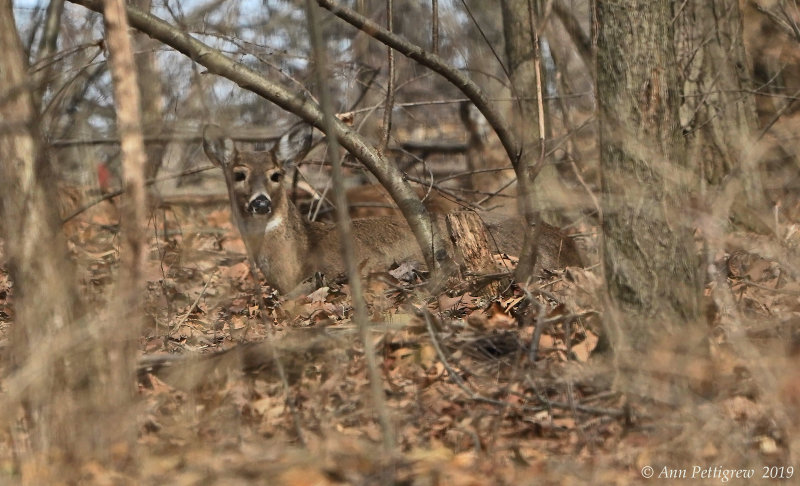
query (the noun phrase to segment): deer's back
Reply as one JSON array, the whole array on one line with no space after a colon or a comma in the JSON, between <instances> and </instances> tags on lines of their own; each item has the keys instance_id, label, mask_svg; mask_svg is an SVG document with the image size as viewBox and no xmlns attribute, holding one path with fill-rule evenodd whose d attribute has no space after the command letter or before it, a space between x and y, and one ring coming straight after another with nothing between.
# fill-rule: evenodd
<instances>
[{"instance_id":1,"label":"deer's back","mask_svg":"<svg viewBox=\"0 0 800 486\"><path fill-rule=\"evenodd\" d=\"M582 258L572 238L558 228L543 222L539 228L537 260L543 269L550 270L555 270L570 266L583 266ZM489 215L483 215L484 222L490 235L490 248L494 251L498 251L512 255L520 256L523 250L525 223L521 217L505 218L500 218ZM497 248L493 247L496 241Z\"/></svg>"},{"instance_id":2,"label":"deer's back","mask_svg":"<svg viewBox=\"0 0 800 486\"><path fill-rule=\"evenodd\" d=\"M405 220L401 218L382 217L352 220L352 232L357 268L361 274L388 269L391 264L410 260L425 263L418 244ZM310 223L308 227L310 247L308 258L304 265L308 276L319 270L331 278L345 273L341 255L341 239L335 225L323 223ZM582 260L571 238L555 227L543 223L540 231L538 259L544 269L552 270L570 266L582 266ZM517 256L522 252L525 225L522 219L482 215L490 236L490 249ZM453 250L443 218L438 218L436 222L437 228L445 237L449 253Z\"/></svg>"},{"instance_id":3,"label":"deer's back","mask_svg":"<svg viewBox=\"0 0 800 486\"><path fill-rule=\"evenodd\" d=\"M402 218L382 217L380 218L356 219L352 220L352 237L356 259L356 266L361 274L385 270L393 263L411 260L423 262L423 257L407 223ZM341 238L335 225L323 223L309 223L310 246L309 257L306 264L310 274L318 270L331 278L345 273L341 255Z\"/></svg>"}]
</instances>

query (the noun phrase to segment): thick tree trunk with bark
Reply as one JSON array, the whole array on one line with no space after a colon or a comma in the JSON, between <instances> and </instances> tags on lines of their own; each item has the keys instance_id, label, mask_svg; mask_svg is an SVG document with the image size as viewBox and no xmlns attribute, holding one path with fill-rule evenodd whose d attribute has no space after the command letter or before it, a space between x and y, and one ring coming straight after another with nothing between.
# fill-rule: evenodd
<instances>
[{"instance_id":1,"label":"thick tree trunk with bark","mask_svg":"<svg viewBox=\"0 0 800 486\"><path fill-rule=\"evenodd\" d=\"M643 353L650 351L664 332L674 331L695 321L698 316L701 285L698 259L694 248L691 213L687 210L692 172L686 165L685 144L678 118L679 90L673 39L671 3L640 0L597 2L598 33L597 94L600 111L600 140L604 220L603 224L604 266L612 306L607 315L611 340L617 360L633 369Z\"/></svg>"},{"instance_id":2,"label":"thick tree trunk with bark","mask_svg":"<svg viewBox=\"0 0 800 486\"><path fill-rule=\"evenodd\" d=\"M753 88L742 37L743 26L737 0L709 0L704 2L689 2L676 19L676 40L684 98L681 108L681 122L690 136L690 154L696 157L702 171L703 179L716 185L735 168L739 166L739 158L745 148L750 145L756 125L755 101L753 95L746 91Z\"/></svg>"},{"instance_id":3,"label":"thick tree trunk with bark","mask_svg":"<svg viewBox=\"0 0 800 486\"><path fill-rule=\"evenodd\" d=\"M755 100L752 91L754 87L744 46L742 18L738 0L709 0L702 2L688 2L676 19L676 43L684 97L681 109L681 123L687 135L689 163L699 171L699 179L702 183L714 186L734 182L740 185L745 197L735 200L731 209L733 219L754 230L771 229L763 220L769 219L755 148L757 121Z\"/></svg>"}]
</instances>

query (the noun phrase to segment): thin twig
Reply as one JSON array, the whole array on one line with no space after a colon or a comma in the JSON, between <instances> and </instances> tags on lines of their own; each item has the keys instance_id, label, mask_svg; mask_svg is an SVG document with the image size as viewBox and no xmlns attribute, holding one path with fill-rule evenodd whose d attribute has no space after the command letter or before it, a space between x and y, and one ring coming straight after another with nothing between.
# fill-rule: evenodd
<instances>
[{"instance_id":1,"label":"thin twig","mask_svg":"<svg viewBox=\"0 0 800 486\"><path fill-rule=\"evenodd\" d=\"M569 403L553 402L539 398L545 406L535 407L516 404L508 401L498 400L482 396L469 388L461 377L452 367L446 357L438 341L432 322L432 317L429 310L422 308L416 308L417 315L420 315L425 321L428 333L431 338L431 343L439 358L452 381L465 393L470 400L488 404L495 406L535 413L552 408L556 408L566 410L572 410L573 408ZM575 410L585 413L595 415L607 415L613 417L620 417L626 415L624 410L605 409L580 405L574 405Z\"/></svg>"},{"instance_id":2,"label":"thin twig","mask_svg":"<svg viewBox=\"0 0 800 486\"><path fill-rule=\"evenodd\" d=\"M216 275L214 274L208 278L204 286L201 290L194 302L190 305L187 311L181 319L171 329L178 329L187 321L193 310L198 304L201 299L204 295L209 285Z\"/></svg>"},{"instance_id":3,"label":"thin twig","mask_svg":"<svg viewBox=\"0 0 800 486\"><path fill-rule=\"evenodd\" d=\"M738 282L744 285L771 292L795 296L800 296L800 291L791 290L789 289L773 288L758 284L749 280L741 280Z\"/></svg>"},{"instance_id":4,"label":"thin twig","mask_svg":"<svg viewBox=\"0 0 800 486\"><path fill-rule=\"evenodd\" d=\"M112 199L125 193L124 188L105 194L101 197L94 200L75 210L62 219L62 225L65 224L79 215L96 205L107 200ZM203 167L187 170L180 173L147 180L144 185L148 187L154 184L188 175L215 169L215 166L203 166Z\"/></svg>"},{"instance_id":5,"label":"thin twig","mask_svg":"<svg viewBox=\"0 0 800 486\"><path fill-rule=\"evenodd\" d=\"M388 66L387 79L387 90L384 107L383 118L383 133L381 143L379 147L379 153L385 154L388 147L391 134L392 118L392 113L394 105L395 93L395 62L394 51L391 47L387 47L387 62ZM386 0L387 30L393 33L393 0Z\"/></svg>"}]
</instances>

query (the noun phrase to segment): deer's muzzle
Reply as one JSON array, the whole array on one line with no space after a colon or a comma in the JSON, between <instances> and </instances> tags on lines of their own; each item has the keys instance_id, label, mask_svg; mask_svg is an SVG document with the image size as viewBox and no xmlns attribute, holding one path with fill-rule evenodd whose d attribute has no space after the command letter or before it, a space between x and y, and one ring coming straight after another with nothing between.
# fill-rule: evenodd
<instances>
[{"instance_id":1,"label":"deer's muzzle","mask_svg":"<svg viewBox=\"0 0 800 486\"><path fill-rule=\"evenodd\" d=\"M265 215L271 213L272 209L270 200L267 196L263 194L258 194L255 198L251 199L249 203L247 208L248 212L254 214L258 214Z\"/></svg>"}]
</instances>

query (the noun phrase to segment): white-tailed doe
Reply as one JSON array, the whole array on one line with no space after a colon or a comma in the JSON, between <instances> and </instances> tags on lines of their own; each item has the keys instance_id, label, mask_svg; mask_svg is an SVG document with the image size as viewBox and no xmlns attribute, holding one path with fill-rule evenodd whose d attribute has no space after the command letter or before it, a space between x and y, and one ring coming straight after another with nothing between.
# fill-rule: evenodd
<instances>
[{"instance_id":1,"label":"white-tailed doe","mask_svg":"<svg viewBox=\"0 0 800 486\"><path fill-rule=\"evenodd\" d=\"M247 152L237 150L232 140L224 136L220 127L210 125L204 131L203 147L208 157L223 169L234 220L241 234L249 256L263 274L268 284L285 293L292 291L305 279L319 271L332 280L344 272L341 254L341 241L334 225L307 221L288 197L285 178L287 165L301 161L311 146L311 127L305 125L294 128L280 138L268 152ZM363 272L386 270L393 263L411 259L422 262L423 258L413 234L402 218L353 219L352 234L358 268ZM572 241L555 228L546 226L540 239L540 256L548 260L549 268L566 265L578 265L580 261ZM517 219L487 225L496 235L496 240L503 251L518 254L521 247L523 229Z\"/></svg>"}]
</instances>

